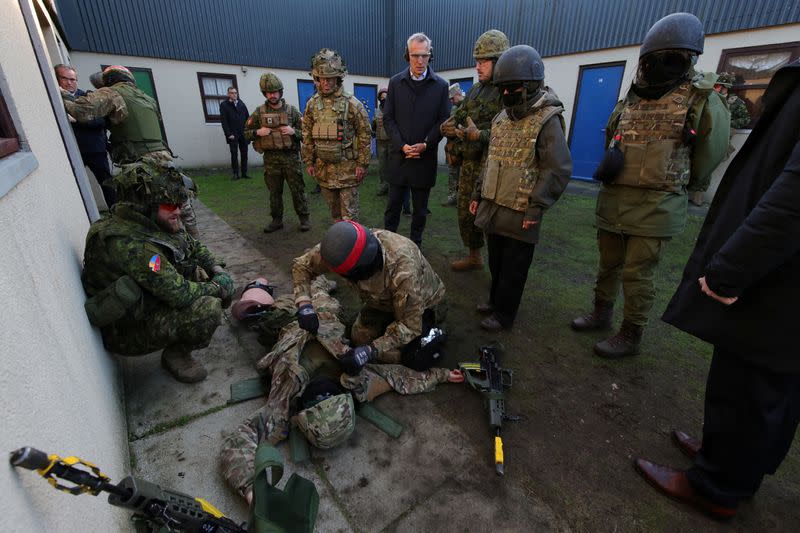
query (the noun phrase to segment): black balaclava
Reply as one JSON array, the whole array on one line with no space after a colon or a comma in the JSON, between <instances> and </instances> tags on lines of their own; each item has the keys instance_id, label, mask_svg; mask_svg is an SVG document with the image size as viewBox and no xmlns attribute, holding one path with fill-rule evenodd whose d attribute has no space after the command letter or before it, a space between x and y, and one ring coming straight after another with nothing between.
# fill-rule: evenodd
<instances>
[{"instance_id":1,"label":"black balaclava","mask_svg":"<svg viewBox=\"0 0 800 533\"><path fill-rule=\"evenodd\" d=\"M521 84L523 88L520 92L513 91L506 94L503 92L501 98L505 109L509 117L513 120L519 120L526 117L533 112L533 105L540 99L542 82L538 81L528 81ZM502 93L503 88L503 87L500 87Z\"/></svg>"},{"instance_id":2,"label":"black balaclava","mask_svg":"<svg viewBox=\"0 0 800 533\"><path fill-rule=\"evenodd\" d=\"M636 79L632 87L635 94L646 99L657 99L662 96L687 79L693 63L693 55L687 50L664 50L647 54L640 59Z\"/></svg>"}]
</instances>

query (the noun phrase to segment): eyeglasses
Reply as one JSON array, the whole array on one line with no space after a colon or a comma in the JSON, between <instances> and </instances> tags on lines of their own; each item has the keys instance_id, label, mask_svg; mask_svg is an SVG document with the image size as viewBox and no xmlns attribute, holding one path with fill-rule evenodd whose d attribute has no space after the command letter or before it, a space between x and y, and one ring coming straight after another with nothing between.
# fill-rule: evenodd
<instances>
[{"instance_id":1,"label":"eyeglasses","mask_svg":"<svg viewBox=\"0 0 800 533\"><path fill-rule=\"evenodd\" d=\"M160 202L159 207L167 211L172 212L180 208L182 204L172 203L161 203Z\"/></svg>"},{"instance_id":2,"label":"eyeglasses","mask_svg":"<svg viewBox=\"0 0 800 533\"><path fill-rule=\"evenodd\" d=\"M422 60L428 58L431 54L428 52L429 53L415 54L410 54L411 59Z\"/></svg>"}]
</instances>

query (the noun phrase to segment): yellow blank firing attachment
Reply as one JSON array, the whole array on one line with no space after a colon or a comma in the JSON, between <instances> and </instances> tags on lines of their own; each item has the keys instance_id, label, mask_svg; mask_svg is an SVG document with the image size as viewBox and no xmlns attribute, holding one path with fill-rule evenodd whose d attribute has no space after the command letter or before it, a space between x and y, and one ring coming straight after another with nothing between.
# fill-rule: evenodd
<instances>
[{"instance_id":1,"label":"yellow blank firing attachment","mask_svg":"<svg viewBox=\"0 0 800 533\"><path fill-rule=\"evenodd\" d=\"M499 436L495 436L495 458L496 470L499 475L504 475L504 459L502 438Z\"/></svg>"},{"instance_id":2,"label":"yellow blank firing attachment","mask_svg":"<svg viewBox=\"0 0 800 533\"><path fill-rule=\"evenodd\" d=\"M201 498L194 498L200 504L202 509L216 518L224 518L223 512L221 512L209 502Z\"/></svg>"},{"instance_id":3,"label":"yellow blank firing attachment","mask_svg":"<svg viewBox=\"0 0 800 533\"><path fill-rule=\"evenodd\" d=\"M75 495L83 493L88 493L96 496L102 490L98 488L94 489L86 485L78 485L71 487L65 485L59 484L55 476L51 471L56 464L60 463L69 467L75 467L75 465L84 465L101 480L105 482L109 482L110 478L101 472L97 466L92 463L73 456L62 458L54 454L48 455L49 464L43 468L37 470L37 473L47 480L50 485L59 490Z\"/></svg>"}]
</instances>

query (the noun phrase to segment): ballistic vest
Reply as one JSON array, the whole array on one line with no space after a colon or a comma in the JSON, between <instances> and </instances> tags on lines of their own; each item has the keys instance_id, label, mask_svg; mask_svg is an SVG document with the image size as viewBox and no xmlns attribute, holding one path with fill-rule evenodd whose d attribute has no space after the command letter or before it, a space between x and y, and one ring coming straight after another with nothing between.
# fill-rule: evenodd
<instances>
[{"instance_id":1,"label":"ballistic vest","mask_svg":"<svg viewBox=\"0 0 800 533\"><path fill-rule=\"evenodd\" d=\"M280 109L276 110L266 105L262 105L257 110L260 121L260 127L265 127L273 130L269 135L261 137L257 137L253 144L254 149L258 152L262 153L267 150L296 150L298 147L293 136L282 134L279 130L280 126L286 125L290 125L289 110L284 104Z\"/></svg>"},{"instance_id":2,"label":"ballistic vest","mask_svg":"<svg viewBox=\"0 0 800 533\"><path fill-rule=\"evenodd\" d=\"M535 151L537 139L543 125L552 117L557 115L564 126L561 114L564 109L560 106L542 106L521 120L513 121L508 116L506 110L501 111L492 122L490 140L483 183L480 197L516 211L523 212L528 208L530 195L539 177L540 171Z\"/></svg>"},{"instance_id":3,"label":"ballistic vest","mask_svg":"<svg viewBox=\"0 0 800 533\"><path fill-rule=\"evenodd\" d=\"M384 126L384 121L383 112L379 106L375 109L376 135L376 140L382 142L391 140L387 133Z\"/></svg>"},{"instance_id":4,"label":"ballistic vest","mask_svg":"<svg viewBox=\"0 0 800 533\"><path fill-rule=\"evenodd\" d=\"M164 151L170 151L164 141L160 126L158 107L156 102L152 98L130 83L117 83L110 88L115 91L124 99L128 113L127 118L118 124L109 124L112 161L116 163L130 163L136 161L143 155L151 152Z\"/></svg>"},{"instance_id":5,"label":"ballistic vest","mask_svg":"<svg viewBox=\"0 0 800 533\"><path fill-rule=\"evenodd\" d=\"M355 137L355 131L349 123L348 118L350 99L347 93L342 92L337 96L323 98L318 94L313 96L314 101L310 107L313 113L312 137L317 158L326 163L337 163L347 160L355 159L355 150L353 145Z\"/></svg>"},{"instance_id":6,"label":"ballistic vest","mask_svg":"<svg viewBox=\"0 0 800 533\"><path fill-rule=\"evenodd\" d=\"M689 182L691 167L691 147L684 143L684 133L688 113L697 91L693 90L691 83L687 81L656 100L639 99L638 101L625 105L620 115L614 137L619 136L619 146L624 155L624 168L613 184L674 192L680 192Z\"/></svg>"}]
</instances>

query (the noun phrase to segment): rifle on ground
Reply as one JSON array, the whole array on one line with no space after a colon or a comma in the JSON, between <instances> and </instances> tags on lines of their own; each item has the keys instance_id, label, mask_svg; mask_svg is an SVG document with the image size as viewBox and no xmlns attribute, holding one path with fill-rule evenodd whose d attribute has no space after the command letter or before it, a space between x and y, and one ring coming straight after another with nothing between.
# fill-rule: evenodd
<instances>
[{"instance_id":1,"label":"rifle on ground","mask_svg":"<svg viewBox=\"0 0 800 533\"><path fill-rule=\"evenodd\" d=\"M504 475L504 457L501 430L503 420L510 421L517 421L519 417L506 415L504 398L505 392L512 387L513 370L501 368L497 359L500 347L490 345L479 348L479 362L465 362L459 363L459 368L464 374L466 382L474 389L482 393L488 404L490 426L494 432L495 467L498 475Z\"/></svg>"},{"instance_id":2,"label":"rifle on ground","mask_svg":"<svg viewBox=\"0 0 800 533\"><path fill-rule=\"evenodd\" d=\"M56 489L75 495L87 493L97 496L101 492L109 492L108 503L131 510L134 515L168 531L183 531L193 533L247 533L246 524L236 524L205 500L167 489L150 482L129 476L116 485L93 464L73 456L64 458L54 455L50 455L31 447L24 447L10 453L10 461L13 466L36 471ZM59 479L70 481L74 486L59 485Z\"/></svg>"}]
</instances>

